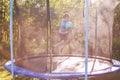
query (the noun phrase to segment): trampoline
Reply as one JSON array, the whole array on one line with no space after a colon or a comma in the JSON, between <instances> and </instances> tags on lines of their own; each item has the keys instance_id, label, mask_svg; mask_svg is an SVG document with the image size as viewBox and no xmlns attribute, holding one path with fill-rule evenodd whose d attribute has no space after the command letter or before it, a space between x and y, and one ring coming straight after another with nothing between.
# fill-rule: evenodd
<instances>
[{"instance_id":1,"label":"trampoline","mask_svg":"<svg viewBox=\"0 0 120 80\"><path fill-rule=\"evenodd\" d=\"M111 74L120 71L120 61L113 59L112 58L112 26L108 25L104 20L102 24L105 26L101 26L100 20L99 16L101 16L100 11L98 8L90 7L88 0L84 1L85 0L81 0L78 4L78 0L61 0L61 2L58 0L35 0L31 1L25 0L14 0L14 6L16 17L15 15L15 20L11 20L13 19L12 8L12 0L10 0L10 34L11 56L11 61L9 61L4 65L6 69L12 73L13 77L15 76L13 75L32 77L30 78L51 79L62 79L81 78L85 78L85 80L86 80L90 77L103 76L101 75ZM17 32L13 34L12 32L14 26L19 28L14 32ZM17 25L13 25L12 21L15 21L16 21ZM71 5L75 5L76 6L71 6L67 4L71 2ZM13 48L13 44L14 42L14 46ZM62 9L63 11L60 10Z\"/></svg>"},{"instance_id":2,"label":"trampoline","mask_svg":"<svg viewBox=\"0 0 120 80\"><path fill-rule=\"evenodd\" d=\"M59 59L55 60L55 62L59 62L59 66L58 64L57 67L54 69L53 70L50 74L50 72L36 72L29 69L25 68L15 65L14 66L14 73L20 76L25 76L34 78L49 79L64 79L79 78L84 78L85 75L84 70L84 66L83 68L84 62L84 57L63 57L59 55L56 56L60 56L58 57L54 56L53 57L53 58L57 58ZM109 62L106 61L101 59L100 58L96 59L96 66L95 64L94 69L95 70L91 71L92 69L92 65L94 61L94 58L89 58L88 66L89 65L90 65L88 71L88 77L93 77L100 76L108 74L113 74L111 73L118 72L120 69L120 62L116 60L113 60L114 65L113 63L112 67L110 63L109 65ZM11 63L12 65L11 61L10 61L6 63L5 66L6 69L11 72ZM29 62L31 60L32 62L34 58L35 58L35 59L40 57L35 57L31 59L32 58L28 58ZM62 60L65 60L63 63ZM62 68L60 67L63 66ZM37 64L36 66L38 66Z\"/></svg>"}]
</instances>

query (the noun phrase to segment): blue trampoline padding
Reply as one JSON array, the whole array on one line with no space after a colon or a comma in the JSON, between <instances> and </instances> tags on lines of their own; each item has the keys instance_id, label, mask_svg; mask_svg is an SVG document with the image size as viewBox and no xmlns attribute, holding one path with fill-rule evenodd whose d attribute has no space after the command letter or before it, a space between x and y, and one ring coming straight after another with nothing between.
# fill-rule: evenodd
<instances>
[{"instance_id":1,"label":"blue trampoline padding","mask_svg":"<svg viewBox=\"0 0 120 80\"><path fill-rule=\"evenodd\" d=\"M61 79L76 78L82 78L86 75L84 73L72 72L61 72L47 73L40 73L34 72L30 70L24 68L14 65L14 71L15 75L24 76L35 78L46 79ZM88 77L93 77L100 76L108 74L110 74L120 71L120 62L116 60L113 60L113 66L109 67L108 67L106 71L104 70L100 71L102 72L99 71L97 72L98 71L94 72L88 73ZM7 70L11 72L11 66L12 68L11 63L12 65L11 61L8 61L4 66Z\"/></svg>"}]
</instances>

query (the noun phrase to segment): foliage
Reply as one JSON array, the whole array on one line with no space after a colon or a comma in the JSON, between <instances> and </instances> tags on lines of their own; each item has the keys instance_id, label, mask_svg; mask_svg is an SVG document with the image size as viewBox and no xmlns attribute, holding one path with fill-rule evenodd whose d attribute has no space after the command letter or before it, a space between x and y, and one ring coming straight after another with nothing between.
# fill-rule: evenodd
<instances>
[{"instance_id":1,"label":"foliage","mask_svg":"<svg viewBox=\"0 0 120 80\"><path fill-rule=\"evenodd\" d=\"M4 42L0 42L0 56L1 56L6 59L9 60L10 58L9 48L8 44L7 44Z\"/></svg>"},{"instance_id":2,"label":"foliage","mask_svg":"<svg viewBox=\"0 0 120 80\"><path fill-rule=\"evenodd\" d=\"M9 37L8 39L9 35L9 26L8 28L9 22L8 24L9 20L9 0L0 0L0 34L1 38L0 36L0 41L7 43L9 43Z\"/></svg>"},{"instance_id":3,"label":"foliage","mask_svg":"<svg viewBox=\"0 0 120 80\"><path fill-rule=\"evenodd\" d=\"M0 0L0 55L7 59L9 59L9 0Z\"/></svg>"},{"instance_id":4,"label":"foliage","mask_svg":"<svg viewBox=\"0 0 120 80\"><path fill-rule=\"evenodd\" d=\"M9 0L0 0L0 23L4 22L9 21Z\"/></svg>"},{"instance_id":5,"label":"foliage","mask_svg":"<svg viewBox=\"0 0 120 80\"><path fill-rule=\"evenodd\" d=\"M113 37L116 38L120 38L120 4L116 7L115 11L114 15L115 13L114 17L114 21L113 32Z\"/></svg>"},{"instance_id":6,"label":"foliage","mask_svg":"<svg viewBox=\"0 0 120 80\"><path fill-rule=\"evenodd\" d=\"M115 13L114 17L114 21L113 32L113 58L118 59L116 60L120 60L120 4L116 7L115 11L114 15Z\"/></svg>"},{"instance_id":7,"label":"foliage","mask_svg":"<svg viewBox=\"0 0 120 80\"><path fill-rule=\"evenodd\" d=\"M119 38L117 39L113 39L113 58L119 60L120 60L120 39Z\"/></svg>"}]
</instances>

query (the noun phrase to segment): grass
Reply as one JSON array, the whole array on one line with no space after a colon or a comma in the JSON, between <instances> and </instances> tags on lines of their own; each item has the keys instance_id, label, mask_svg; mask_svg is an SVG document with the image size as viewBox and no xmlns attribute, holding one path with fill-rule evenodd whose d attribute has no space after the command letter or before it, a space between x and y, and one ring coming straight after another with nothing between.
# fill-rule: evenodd
<instances>
[{"instance_id":1,"label":"grass","mask_svg":"<svg viewBox=\"0 0 120 80\"><path fill-rule=\"evenodd\" d=\"M0 66L0 80L13 80L12 77L11 73L6 70L3 66ZM32 80L32 78L25 77L15 76L15 80Z\"/></svg>"},{"instance_id":2,"label":"grass","mask_svg":"<svg viewBox=\"0 0 120 80\"><path fill-rule=\"evenodd\" d=\"M0 66L0 80L12 80L12 76L11 75L7 70L5 70L3 66Z\"/></svg>"}]
</instances>

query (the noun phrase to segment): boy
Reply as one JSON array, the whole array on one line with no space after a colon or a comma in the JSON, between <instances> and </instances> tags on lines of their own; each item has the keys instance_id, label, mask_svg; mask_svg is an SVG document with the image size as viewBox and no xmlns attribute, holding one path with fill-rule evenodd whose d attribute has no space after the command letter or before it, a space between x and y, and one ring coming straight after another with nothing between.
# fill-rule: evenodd
<instances>
[{"instance_id":1,"label":"boy","mask_svg":"<svg viewBox=\"0 0 120 80\"><path fill-rule=\"evenodd\" d=\"M63 17L63 18L60 24L59 35L60 33L60 42L59 42L53 46L55 47L65 42L66 41L67 43L68 39L68 35L69 31L70 28L71 30L72 24L69 20L69 15L67 14L66 13Z\"/></svg>"}]
</instances>

